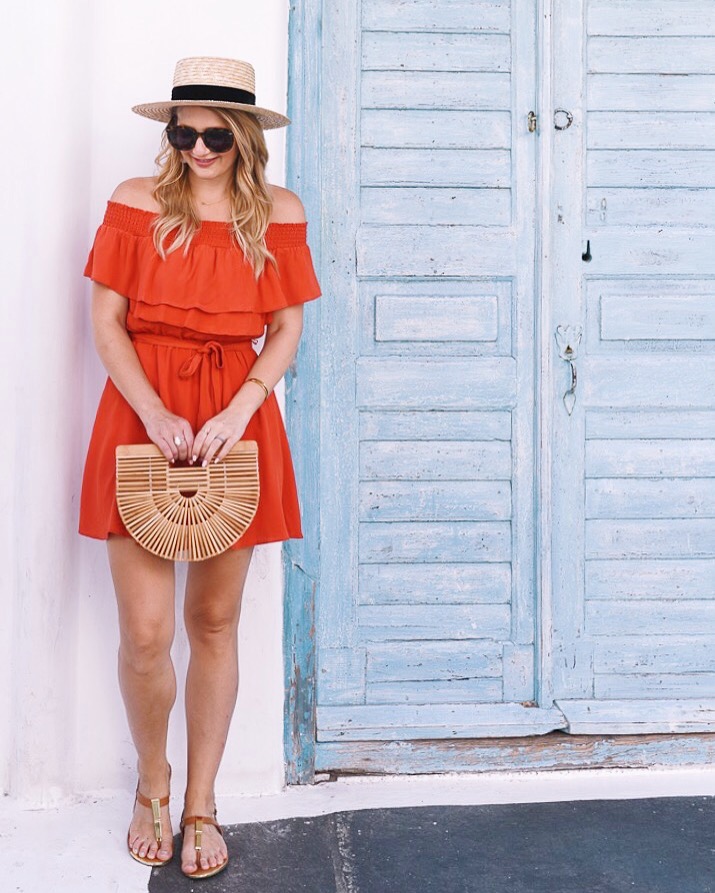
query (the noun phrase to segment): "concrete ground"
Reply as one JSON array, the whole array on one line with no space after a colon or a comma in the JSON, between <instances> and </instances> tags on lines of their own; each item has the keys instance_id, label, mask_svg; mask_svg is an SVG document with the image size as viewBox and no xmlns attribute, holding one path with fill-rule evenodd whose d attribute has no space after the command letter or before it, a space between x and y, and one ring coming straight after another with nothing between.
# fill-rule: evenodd
<instances>
[{"instance_id":1,"label":"concrete ground","mask_svg":"<svg viewBox=\"0 0 715 893\"><path fill-rule=\"evenodd\" d=\"M219 799L219 818L224 826L232 859L229 869L210 880L190 881L173 865L152 871L133 861L125 851L126 828L133 799L129 792L86 798L60 809L25 811L7 797L0 805L0 845L3 867L2 889L12 893L177 893L194 890L218 893L410 893L619 893L715 893L715 769L571 770L567 771L344 778L261 797ZM180 801L172 800L172 815L178 820Z\"/></svg>"}]
</instances>

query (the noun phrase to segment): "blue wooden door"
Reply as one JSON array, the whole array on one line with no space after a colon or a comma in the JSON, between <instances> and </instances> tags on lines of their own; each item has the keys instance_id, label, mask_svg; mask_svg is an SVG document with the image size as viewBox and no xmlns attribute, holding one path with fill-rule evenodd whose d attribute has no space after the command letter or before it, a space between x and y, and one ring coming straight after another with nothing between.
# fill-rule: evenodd
<instances>
[{"instance_id":1,"label":"blue wooden door","mask_svg":"<svg viewBox=\"0 0 715 893\"><path fill-rule=\"evenodd\" d=\"M555 7L556 74L553 103L573 115L557 114L562 130L554 130L554 197L551 231L553 271L549 370L553 373L549 442L553 443L551 490L553 494L552 614L543 631L553 640L553 696L573 732L608 733L712 730L715 717L715 334L713 223L715 219L714 65L715 21L710 0L583 0L583 33L573 27L574 4ZM572 342L582 333L575 360L577 379L571 416L561 397L571 386L570 362L560 358L554 330L570 324Z\"/></svg>"},{"instance_id":2,"label":"blue wooden door","mask_svg":"<svg viewBox=\"0 0 715 893\"><path fill-rule=\"evenodd\" d=\"M322 134L323 245L321 326L320 525L320 590L316 608L317 696L316 761L330 764L360 741L541 734L564 724L558 709L537 704L536 580L534 539L536 139L527 122L535 100L535 5L504 0L408 0L363 0L358 4L331 4L323 7Z\"/></svg>"},{"instance_id":3,"label":"blue wooden door","mask_svg":"<svg viewBox=\"0 0 715 893\"><path fill-rule=\"evenodd\" d=\"M312 159L301 167L320 182L320 301L317 346L302 366L319 381L320 403L307 403L296 431L320 446L315 480L305 459L302 485L309 538L288 553L290 669L288 755L309 749L311 767L408 771L473 767L517 748L465 742L564 733L699 731L715 728L715 644L712 626L715 585L715 317L713 313L713 89L711 0L579 0L561 4L521 0L365 0L320 6L320 70L311 70L303 53L305 96L320 95ZM558 765L564 734L519 765ZM572 750L569 765L589 765ZM436 746L462 738L459 750Z\"/></svg>"}]
</instances>

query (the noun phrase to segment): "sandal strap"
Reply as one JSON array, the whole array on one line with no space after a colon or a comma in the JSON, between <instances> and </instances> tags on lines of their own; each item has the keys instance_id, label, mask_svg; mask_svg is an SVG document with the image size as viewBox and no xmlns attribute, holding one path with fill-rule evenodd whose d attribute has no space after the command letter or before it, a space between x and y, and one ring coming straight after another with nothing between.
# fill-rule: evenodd
<instances>
[{"instance_id":1,"label":"sandal strap","mask_svg":"<svg viewBox=\"0 0 715 893\"><path fill-rule=\"evenodd\" d=\"M151 809L153 818L155 839L160 846L163 840L163 830L160 811L162 806L168 806L170 799L169 795L162 798L156 798L150 799L141 794L137 788L136 795L136 799L141 805Z\"/></svg>"},{"instance_id":2,"label":"sandal strap","mask_svg":"<svg viewBox=\"0 0 715 893\"><path fill-rule=\"evenodd\" d=\"M223 838L223 830L214 817L206 816L194 815L196 816L182 817L180 826L183 834L187 824L194 824L194 847L198 858L202 850L203 823L215 826Z\"/></svg>"},{"instance_id":3,"label":"sandal strap","mask_svg":"<svg viewBox=\"0 0 715 893\"><path fill-rule=\"evenodd\" d=\"M153 800L146 797L137 790L136 795L137 801L143 806L148 808L152 808ZM170 796L168 795L158 800L160 807L164 807L169 805L170 800Z\"/></svg>"},{"instance_id":4,"label":"sandal strap","mask_svg":"<svg viewBox=\"0 0 715 893\"><path fill-rule=\"evenodd\" d=\"M207 816L190 816L181 819L181 828L182 832L185 826L191 824L196 825L196 821L199 820L206 824L216 827L223 837L223 832L221 827L215 818Z\"/></svg>"}]
</instances>

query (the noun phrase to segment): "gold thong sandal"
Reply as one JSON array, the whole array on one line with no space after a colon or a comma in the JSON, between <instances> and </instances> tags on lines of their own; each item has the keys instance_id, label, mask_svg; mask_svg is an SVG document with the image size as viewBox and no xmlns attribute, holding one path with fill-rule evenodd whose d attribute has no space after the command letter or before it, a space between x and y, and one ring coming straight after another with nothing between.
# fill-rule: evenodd
<instances>
[{"instance_id":1,"label":"gold thong sandal","mask_svg":"<svg viewBox=\"0 0 715 893\"><path fill-rule=\"evenodd\" d=\"M160 849L163 837L161 815L161 808L168 805L170 801L170 796L168 795L162 798L157 798L149 799L140 793L137 786L135 801L152 810L154 825L154 831L156 842ZM130 855L137 861L145 865L154 867L168 864L173 857L173 853L168 859L162 860L157 858L151 859L145 856L143 857L133 851L130 844L130 832L127 833L127 844ZM168 774L171 779L171 767Z\"/></svg>"},{"instance_id":2,"label":"gold thong sandal","mask_svg":"<svg viewBox=\"0 0 715 893\"><path fill-rule=\"evenodd\" d=\"M200 879L207 878L216 875L227 867L229 861L228 857L218 866L205 869L200 868L200 861L202 849L202 842L203 824L214 825L223 838L223 832L221 827L216 820L216 812L214 812L214 817L202 816L192 816L184 818L182 814L180 825L182 836L184 835L186 825L194 824L195 842L195 859L197 866L196 872L183 872L186 877Z\"/></svg>"}]
</instances>

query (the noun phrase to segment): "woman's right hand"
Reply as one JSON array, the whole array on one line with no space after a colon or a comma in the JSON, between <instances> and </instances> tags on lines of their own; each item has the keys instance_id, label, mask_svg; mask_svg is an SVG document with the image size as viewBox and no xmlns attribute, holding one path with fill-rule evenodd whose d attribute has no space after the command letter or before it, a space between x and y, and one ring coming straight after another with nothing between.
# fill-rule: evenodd
<instances>
[{"instance_id":1,"label":"woman's right hand","mask_svg":"<svg viewBox=\"0 0 715 893\"><path fill-rule=\"evenodd\" d=\"M142 420L148 435L152 442L157 445L167 459L172 462L177 460L186 461L192 454L194 435L189 422L185 419L172 413L163 406L149 412ZM180 443L176 444L176 439L180 440Z\"/></svg>"}]
</instances>

